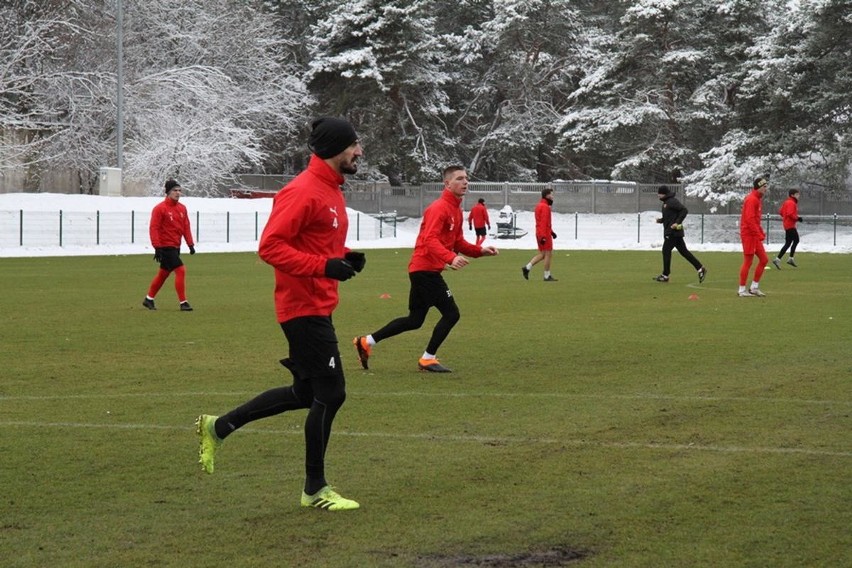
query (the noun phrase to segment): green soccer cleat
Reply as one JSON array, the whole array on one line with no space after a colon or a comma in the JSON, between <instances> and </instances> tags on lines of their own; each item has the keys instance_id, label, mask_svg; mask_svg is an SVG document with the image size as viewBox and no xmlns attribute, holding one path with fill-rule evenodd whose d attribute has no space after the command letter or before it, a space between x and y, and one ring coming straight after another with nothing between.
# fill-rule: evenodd
<instances>
[{"instance_id":1,"label":"green soccer cleat","mask_svg":"<svg viewBox=\"0 0 852 568\"><path fill-rule=\"evenodd\" d=\"M216 437L214 426L218 416L206 415L203 414L198 416L195 422L196 426L196 432L199 437L199 447L198 451L199 459L203 471L209 474L214 473L214 467L215 453L224 441Z\"/></svg>"},{"instance_id":2,"label":"green soccer cleat","mask_svg":"<svg viewBox=\"0 0 852 568\"><path fill-rule=\"evenodd\" d=\"M358 502L343 497L333 490L331 486L326 485L316 493L312 495L308 495L303 491L301 498L301 506L317 508L331 511L350 510L358 509L360 506Z\"/></svg>"}]
</instances>

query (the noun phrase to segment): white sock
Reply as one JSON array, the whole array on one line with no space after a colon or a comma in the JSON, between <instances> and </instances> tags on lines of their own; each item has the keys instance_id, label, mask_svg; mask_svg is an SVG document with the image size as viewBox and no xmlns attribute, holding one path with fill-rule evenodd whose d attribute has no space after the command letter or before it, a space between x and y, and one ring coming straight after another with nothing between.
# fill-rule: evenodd
<instances>
[{"instance_id":1,"label":"white sock","mask_svg":"<svg viewBox=\"0 0 852 568\"><path fill-rule=\"evenodd\" d=\"M367 337L366 335L366 340L369 346L374 346L376 343L372 335L368 335Z\"/></svg>"},{"instance_id":2,"label":"white sock","mask_svg":"<svg viewBox=\"0 0 852 568\"><path fill-rule=\"evenodd\" d=\"M545 271L544 274L544 278L546 278L550 277L551 274L550 271Z\"/></svg>"},{"instance_id":3,"label":"white sock","mask_svg":"<svg viewBox=\"0 0 852 568\"><path fill-rule=\"evenodd\" d=\"M759 284L760 283L752 281L750 289L753 290L757 289L759 288Z\"/></svg>"},{"instance_id":4,"label":"white sock","mask_svg":"<svg viewBox=\"0 0 852 568\"><path fill-rule=\"evenodd\" d=\"M531 263L527 263L525 267L528 271L531 271L533 267Z\"/></svg>"},{"instance_id":5,"label":"white sock","mask_svg":"<svg viewBox=\"0 0 852 568\"><path fill-rule=\"evenodd\" d=\"M436 356L427 352L424 352L424 353L421 358L425 360L431 360L436 358Z\"/></svg>"},{"instance_id":6,"label":"white sock","mask_svg":"<svg viewBox=\"0 0 852 568\"><path fill-rule=\"evenodd\" d=\"M745 292L746 290L746 286L739 286L739 292Z\"/></svg>"}]
</instances>

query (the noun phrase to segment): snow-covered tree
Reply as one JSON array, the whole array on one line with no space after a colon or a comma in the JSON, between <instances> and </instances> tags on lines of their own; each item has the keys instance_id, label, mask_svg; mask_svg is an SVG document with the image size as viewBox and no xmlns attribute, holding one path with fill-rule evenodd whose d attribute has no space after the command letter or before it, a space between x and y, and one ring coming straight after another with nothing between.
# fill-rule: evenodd
<instances>
[{"instance_id":1,"label":"snow-covered tree","mask_svg":"<svg viewBox=\"0 0 852 568\"><path fill-rule=\"evenodd\" d=\"M124 0L124 179L139 180L158 192L164 177L175 176L187 187L205 194L239 172L285 172L303 166L308 119L321 113L351 118L364 142L363 176L394 181L432 181L447 163L464 163L476 180L548 180L558 177L619 177L648 182L683 179L691 193L722 202L736 197L757 173L771 172L775 184L815 183L844 189L852 156L850 117L852 113L852 0L353 0L343 3L332 0ZM8 0L0 4L0 170L26 165L29 178L60 170L78 172L81 191L92 191L100 166L116 165L116 4L114 0Z\"/></svg>"},{"instance_id":2,"label":"snow-covered tree","mask_svg":"<svg viewBox=\"0 0 852 568\"><path fill-rule=\"evenodd\" d=\"M193 0L178 4L162 0L142 2L124 1L124 179L143 183L158 192L164 178L178 175L184 185L205 195L237 172L261 168L270 158L269 149L278 137L287 137L303 126L307 107L312 102L291 52L296 44L277 34L276 16L263 11L263 2L236 0ZM67 21L61 33L47 38L63 48L61 60L49 53L32 64L45 69L44 77L32 88L49 110L46 128L53 135L39 146L44 167L73 169L81 173L81 190L91 190L100 166L116 164L116 38L115 4L84 0L74 0L63 8Z\"/></svg>"},{"instance_id":3,"label":"snow-covered tree","mask_svg":"<svg viewBox=\"0 0 852 568\"><path fill-rule=\"evenodd\" d=\"M449 111L444 87L449 76L439 65L441 47L434 34L434 3L430 0L355 0L345 3L327 2L323 17L311 28L307 79L318 100L318 113L344 115L352 120L364 142L366 160L392 181L414 181L433 178L448 154L444 120Z\"/></svg>"},{"instance_id":4,"label":"snow-covered tree","mask_svg":"<svg viewBox=\"0 0 852 568\"><path fill-rule=\"evenodd\" d=\"M675 180L681 170L693 167L698 163L698 152L712 147L712 140L707 138L707 108L694 98L706 81L714 63L712 47L718 42L717 31L721 27L716 2L707 0L632 0L624 3L625 9L615 34L597 33L591 43L586 75L574 95L578 103L564 118L564 141L579 152L612 157L611 171L598 173L623 178L670 182Z\"/></svg>"},{"instance_id":5,"label":"snow-covered tree","mask_svg":"<svg viewBox=\"0 0 852 568\"><path fill-rule=\"evenodd\" d=\"M291 44L277 35L273 15L261 11L261 3L238 0L196 0L176 4L169 2L133 3L126 11L126 137L128 141L125 156L127 176L151 180L158 187L165 177L176 176L192 187L206 192L241 169L261 166L267 158L265 143L277 136L292 134L302 125L305 109L310 99L289 54Z\"/></svg>"},{"instance_id":6,"label":"snow-covered tree","mask_svg":"<svg viewBox=\"0 0 852 568\"><path fill-rule=\"evenodd\" d=\"M451 92L453 104L452 129L464 149L469 167L474 175L493 180L524 180L549 179L571 169L570 157L555 150L558 119L568 106L575 79L579 74L577 38L580 26L578 15L568 0L495 0L490 2L469 2L445 14L443 19L451 30L443 35L455 74ZM470 8L469 4L477 4L476 19L453 31L452 22L463 18L458 12Z\"/></svg>"},{"instance_id":7,"label":"snow-covered tree","mask_svg":"<svg viewBox=\"0 0 852 568\"><path fill-rule=\"evenodd\" d=\"M767 171L772 173L774 183L782 185L798 185L804 182L815 183L835 191L844 190L852 158L852 75L849 63L852 52L852 2L848 0L815 0L778 4L766 15L765 24L733 76L736 89L736 128L726 138L727 142L738 141L731 146L722 145L702 156L703 166L687 178L698 194L722 200L732 197L725 188L744 183L756 173Z\"/></svg>"},{"instance_id":8,"label":"snow-covered tree","mask_svg":"<svg viewBox=\"0 0 852 568\"><path fill-rule=\"evenodd\" d=\"M99 82L101 78L73 72L60 64L72 51L67 40L79 33L81 28L74 9L63 2L47 2L37 3L25 0L11 0L0 5L0 140L0 175L13 169L27 169L31 186L38 180L39 171L57 157L49 152L49 145L68 126L62 109L85 107L87 102L75 96L76 89Z\"/></svg>"}]
</instances>

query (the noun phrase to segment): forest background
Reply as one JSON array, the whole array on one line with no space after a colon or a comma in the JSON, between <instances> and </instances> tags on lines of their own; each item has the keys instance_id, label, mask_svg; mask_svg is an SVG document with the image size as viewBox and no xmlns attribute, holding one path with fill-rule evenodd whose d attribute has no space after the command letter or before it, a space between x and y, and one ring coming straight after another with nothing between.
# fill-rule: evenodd
<instances>
[{"instance_id":1,"label":"forest background","mask_svg":"<svg viewBox=\"0 0 852 568\"><path fill-rule=\"evenodd\" d=\"M245 173L297 173L309 155L305 142L311 118L319 114L344 115L356 125L366 153L358 177L397 184L436 181L445 164L463 163L474 181L550 181L556 179L626 179L648 183L683 181L689 194L722 202L737 197L756 174L768 172L776 184L816 186L837 194L850 191L852 92L852 0L276 0L6 0L0 4L0 181L20 180L9 191L44 191L55 172L72 172L80 193L93 193L101 167L122 164L124 180L134 180L157 194L164 178L175 176L201 196Z\"/></svg>"}]
</instances>

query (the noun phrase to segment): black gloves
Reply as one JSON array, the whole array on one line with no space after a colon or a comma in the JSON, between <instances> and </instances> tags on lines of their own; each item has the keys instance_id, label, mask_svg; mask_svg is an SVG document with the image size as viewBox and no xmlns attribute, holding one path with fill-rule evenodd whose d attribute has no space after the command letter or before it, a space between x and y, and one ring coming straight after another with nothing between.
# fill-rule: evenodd
<instances>
[{"instance_id":1,"label":"black gloves","mask_svg":"<svg viewBox=\"0 0 852 568\"><path fill-rule=\"evenodd\" d=\"M190 255L194 255L196 253L194 245L189 245Z\"/></svg>"},{"instance_id":2,"label":"black gloves","mask_svg":"<svg viewBox=\"0 0 852 568\"><path fill-rule=\"evenodd\" d=\"M155 251L153 259L158 262L162 262L162 249L158 247L155 247Z\"/></svg>"},{"instance_id":3,"label":"black gloves","mask_svg":"<svg viewBox=\"0 0 852 568\"><path fill-rule=\"evenodd\" d=\"M803 221L802 217L798 217L797 220L797 222L801 222Z\"/></svg>"},{"instance_id":4,"label":"black gloves","mask_svg":"<svg viewBox=\"0 0 852 568\"><path fill-rule=\"evenodd\" d=\"M351 251L345 254L345 259L352 267L356 272L361 272L365 265L366 261L365 254L361 252Z\"/></svg>"},{"instance_id":5,"label":"black gloves","mask_svg":"<svg viewBox=\"0 0 852 568\"><path fill-rule=\"evenodd\" d=\"M355 251L351 251L345 254L345 258L332 258L327 260L324 271L326 277L342 281L348 280L363 269L366 263L366 258L364 253Z\"/></svg>"},{"instance_id":6,"label":"black gloves","mask_svg":"<svg viewBox=\"0 0 852 568\"><path fill-rule=\"evenodd\" d=\"M557 234L555 232L551 231L551 236L554 240L555 239L557 238Z\"/></svg>"},{"instance_id":7,"label":"black gloves","mask_svg":"<svg viewBox=\"0 0 852 568\"><path fill-rule=\"evenodd\" d=\"M341 281L347 280L353 277L356 273L356 271L351 264L342 258L332 258L327 260L324 271L326 277L335 279Z\"/></svg>"}]
</instances>

